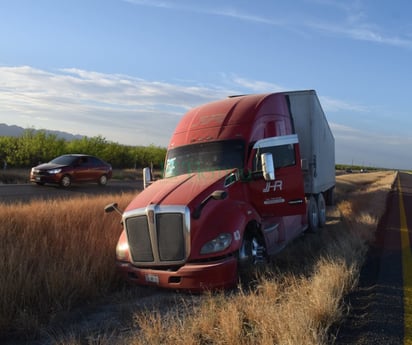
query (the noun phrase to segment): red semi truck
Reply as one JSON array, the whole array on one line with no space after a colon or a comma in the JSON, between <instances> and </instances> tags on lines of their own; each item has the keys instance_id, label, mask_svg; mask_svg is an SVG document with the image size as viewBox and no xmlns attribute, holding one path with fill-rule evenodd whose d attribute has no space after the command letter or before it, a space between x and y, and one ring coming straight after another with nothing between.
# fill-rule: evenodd
<instances>
[{"instance_id":1,"label":"red semi truck","mask_svg":"<svg viewBox=\"0 0 412 345\"><path fill-rule=\"evenodd\" d=\"M145 181L145 189L121 212L114 203L106 207L107 212L115 210L122 214L123 230L116 249L117 268L130 281L137 284L195 291L234 287L239 281L239 273L279 252L288 243L307 230L315 231L326 223L326 204L332 203L335 184L335 162L334 139L315 91L307 90L266 94L234 96L194 108L183 117L172 135L167 151L163 180Z\"/></svg>"}]
</instances>

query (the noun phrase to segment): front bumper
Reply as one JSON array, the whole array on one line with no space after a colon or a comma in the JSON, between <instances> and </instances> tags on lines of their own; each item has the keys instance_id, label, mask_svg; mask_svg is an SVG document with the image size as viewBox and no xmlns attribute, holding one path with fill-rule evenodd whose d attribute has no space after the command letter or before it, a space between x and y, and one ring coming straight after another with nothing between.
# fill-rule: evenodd
<instances>
[{"instance_id":1,"label":"front bumper","mask_svg":"<svg viewBox=\"0 0 412 345\"><path fill-rule=\"evenodd\" d=\"M207 290L227 289L235 287L238 281L237 272L237 259L233 256L215 262L194 264L194 263L184 265L175 271L160 270L145 268L138 268L127 262L117 261L117 268L121 275L130 282L140 285L144 285L155 286L163 288L188 290L194 292L199 292Z\"/></svg>"},{"instance_id":2,"label":"front bumper","mask_svg":"<svg viewBox=\"0 0 412 345\"><path fill-rule=\"evenodd\" d=\"M59 181L60 177L59 175L44 175L30 173L30 182L37 183L43 183L58 184L60 180Z\"/></svg>"}]
</instances>

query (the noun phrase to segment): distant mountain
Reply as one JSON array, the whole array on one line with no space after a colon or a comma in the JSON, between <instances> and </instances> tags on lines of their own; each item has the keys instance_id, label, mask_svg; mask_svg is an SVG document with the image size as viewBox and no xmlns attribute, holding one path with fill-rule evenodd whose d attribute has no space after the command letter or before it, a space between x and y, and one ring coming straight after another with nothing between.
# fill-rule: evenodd
<instances>
[{"instance_id":1,"label":"distant mountain","mask_svg":"<svg viewBox=\"0 0 412 345\"><path fill-rule=\"evenodd\" d=\"M0 136L4 136L17 137L22 136L23 132L27 129L14 125L9 125L2 123L0 123ZM44 131L48 134L52 134L57 136L59 138L69 141L77 139L81 139L85 136L79 135L74 135L70 133L60 131L43 129L39 130L32 129L34 130L34 132Z\"/></svg>"}]
</instances>

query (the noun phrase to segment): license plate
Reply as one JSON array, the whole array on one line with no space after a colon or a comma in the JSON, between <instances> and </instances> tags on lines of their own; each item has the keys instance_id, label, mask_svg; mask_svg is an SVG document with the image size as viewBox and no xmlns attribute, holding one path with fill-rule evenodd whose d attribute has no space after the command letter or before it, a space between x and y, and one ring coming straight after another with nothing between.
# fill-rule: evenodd
<instances>
[{"instance_id":1,"label":"license plate","mask_svg":"<svg viewBox=\"0 0 412 345\"><path fill-rule=\"evenodd\" d=\"M146 282L155 283L155 284L159 284L159 277L157 275L151 274L146 274L145 277Z\"/></svg>"}]
</instances>

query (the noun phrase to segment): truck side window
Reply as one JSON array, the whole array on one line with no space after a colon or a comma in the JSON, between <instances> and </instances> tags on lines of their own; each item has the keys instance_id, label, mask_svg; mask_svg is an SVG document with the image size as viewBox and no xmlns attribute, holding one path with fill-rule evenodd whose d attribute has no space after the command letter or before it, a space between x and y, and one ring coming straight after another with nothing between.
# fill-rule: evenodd
<instances>
[{"instance_id":1,"label":"truck side window","mask_svg":"<svg viewBox=\"0 0 412 345\"><path fill-rule=\"evenodd\" d=\"M262 171L262 166L260 156L260 154L268 152L272 153L274 161L275 168L281 168L290 166L294 166L296 164L295 153L295 149L293 144L286 144L288 145L273 146L259 149L259 154L254 159L254 166L256 167L256 171Z\"/></svg>"}]
</instances>

